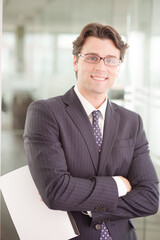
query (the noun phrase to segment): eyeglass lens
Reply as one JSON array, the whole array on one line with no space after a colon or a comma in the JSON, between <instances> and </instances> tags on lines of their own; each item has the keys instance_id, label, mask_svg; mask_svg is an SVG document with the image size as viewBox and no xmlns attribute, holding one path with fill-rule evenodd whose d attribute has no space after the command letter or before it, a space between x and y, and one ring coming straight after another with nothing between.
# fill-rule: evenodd
<instances>
[{"instance_id":1,"label":"eyeglass lens","mask_svg":"<svg viewBox=\"0 0 160 240\"><path fill-rule=\"evenodd\" d=\"M87 61L85 62L96 64L100 62L100 60L104 59L103 60L105 65L115 66L119 65L120 61L116 58L114 57L110 57L102 58L98 56L94 55L81 55L79 56L84 57L84 61Z\"/></svg>"}]
</instances>

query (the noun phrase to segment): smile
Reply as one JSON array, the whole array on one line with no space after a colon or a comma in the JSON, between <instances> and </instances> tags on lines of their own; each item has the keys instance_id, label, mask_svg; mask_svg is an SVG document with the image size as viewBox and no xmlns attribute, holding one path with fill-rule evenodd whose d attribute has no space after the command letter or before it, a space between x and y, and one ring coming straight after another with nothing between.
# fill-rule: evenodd
<instances>
[{"instance_id":1,"label":"smile","mask_svg":"<svg viewBox=\"0 0 160 240\"><path fill-rule=\"evenodd\" d=\"M107 77L93 76L94 75L91 76L94 80L99 81L104 81L109 78Z\"/></svg>"}]
</instances>

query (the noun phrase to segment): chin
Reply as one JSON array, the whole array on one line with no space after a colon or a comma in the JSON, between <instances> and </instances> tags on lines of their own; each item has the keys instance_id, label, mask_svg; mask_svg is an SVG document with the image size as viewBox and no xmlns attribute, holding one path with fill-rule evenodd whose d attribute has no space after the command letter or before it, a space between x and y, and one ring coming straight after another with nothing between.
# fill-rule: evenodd
<instances>
[{"instance_id":1,"label":"chin","mask_svg":"<svg viewBox=\"0 0 160 240\"><path fill-rule=\"evenodd\" d=\"M107 91L107 89L105 92L103 88L103 90L99 90L95 89L97 90L91 91L98 95L106 95Z\"/></svg>"}]
</instances>

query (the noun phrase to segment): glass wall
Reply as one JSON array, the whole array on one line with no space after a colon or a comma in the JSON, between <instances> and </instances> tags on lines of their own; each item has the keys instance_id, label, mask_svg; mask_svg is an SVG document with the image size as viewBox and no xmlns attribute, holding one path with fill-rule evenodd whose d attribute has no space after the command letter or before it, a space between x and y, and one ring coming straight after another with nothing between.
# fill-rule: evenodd
<instances>
[{"instance_id":1,"label":"glass wall","mask_svg":"<svg viewBox=\"0 0 160 240\"><path fill-rule=\"evenodd\" d=\"M90 22L98 22L111 25L116 28L130 45L119 76L110 94L110 98L114 101L124 106L137 112L142 116L145 128L150 145L150 151L159 176L160 176L160 149L159 144L160 126L159 122L160 116L160 72L159 68L160 44L160 31L159 24L160 0L103 0L99 1L95 0L49 0L42 8L41 5L25 23L14 24L10 23L9 28L5 21L3 22L2 65L2 175L26 164L22 138L26 111L29 104L33 101L38 99L47 98L62 94L75 84L76 80L73 66L72 43L84 25ZM150 217L136 219L137 232L140 240L158 240L160 232L159 228L160 220L160 213ZM10 240L12 235L12 240L19 240L4 203L2 202L2 240ZM4 3L4 16L8 6ZM27 4L33 4L30 0ZM23 8L21 14L23 17Z\"/></svg>"}]
</instances>

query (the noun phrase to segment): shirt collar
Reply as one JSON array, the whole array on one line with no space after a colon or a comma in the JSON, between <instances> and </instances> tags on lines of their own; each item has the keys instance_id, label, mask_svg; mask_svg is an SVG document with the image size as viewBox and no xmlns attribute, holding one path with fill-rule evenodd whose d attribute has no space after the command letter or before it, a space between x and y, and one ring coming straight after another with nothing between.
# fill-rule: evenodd
<instances>
[{"instance_id":1,"label":"shirt collar","mask_svg":"<svg viewBox=\"0 0 160 240\"><path fill-rule=\"evenodd\" d=\"M82 104L82 105L84 108L88 116L90 116L91 113L95 110L99 110L101 113L102 118L105 119L105 113L107 105L107 96L103 104L97 109L94 108L92 104L85 99L81 94L78 89L77 84L76 84L74 88L74 90L79 99Z\"/></svg>"}]
</instances>

